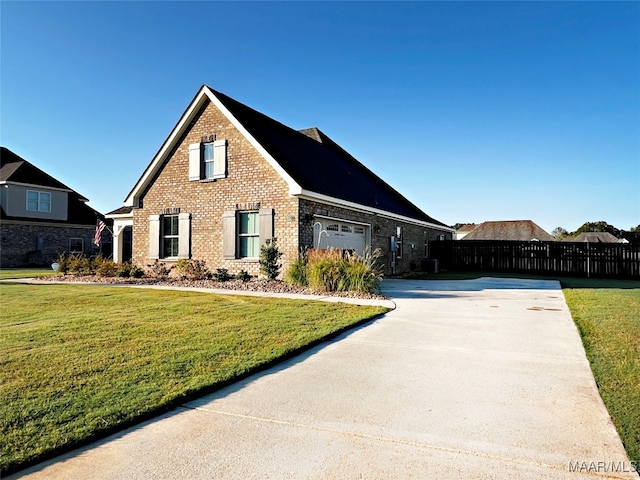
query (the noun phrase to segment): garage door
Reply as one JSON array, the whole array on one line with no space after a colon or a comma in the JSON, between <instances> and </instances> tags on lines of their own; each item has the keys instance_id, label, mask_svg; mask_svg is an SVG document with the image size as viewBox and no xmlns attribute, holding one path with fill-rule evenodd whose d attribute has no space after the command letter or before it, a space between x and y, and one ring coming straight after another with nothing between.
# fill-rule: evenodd
<instances>
[{"instance_id":1,"label":"garage door","mask_svg":"<svg viewBox=\"0 0 640 480\"><path fill-rule=\"evenodd\" d=\"M315 231L314 247L320 249L333 248L347 250L354 250L361 254L363 253L366 243L365 226L351 223L332 220L322 220L316 224Z\"/></svg>"}]
</instances>

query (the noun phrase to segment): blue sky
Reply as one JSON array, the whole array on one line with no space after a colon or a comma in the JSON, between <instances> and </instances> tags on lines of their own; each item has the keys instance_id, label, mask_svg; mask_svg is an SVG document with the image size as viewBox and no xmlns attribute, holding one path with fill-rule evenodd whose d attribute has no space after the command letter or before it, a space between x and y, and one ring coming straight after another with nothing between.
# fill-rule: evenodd
<instances>
[{"instance_id":1,"label":"blue sky","mask_svg":"<svg viewBox=\"0 0 640 480\"><path fill-rule=\"evenodd\" d=\"M427 213L446 223L531 219L549 232L558 225L573 231L585 222L604 220L624 230L640 224L640 2L282 2L1 2L0 142L90 199L90 205L103 213L119 207L201 85L208 85L296 129L317 126Z\"/></svg>"}]
</instances>

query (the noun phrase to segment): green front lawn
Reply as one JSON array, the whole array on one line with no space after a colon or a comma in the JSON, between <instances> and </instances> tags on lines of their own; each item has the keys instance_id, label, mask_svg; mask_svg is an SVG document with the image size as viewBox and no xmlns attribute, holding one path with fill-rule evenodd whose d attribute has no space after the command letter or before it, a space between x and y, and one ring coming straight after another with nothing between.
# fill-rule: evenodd
<instances>
[{"instance_id":1,"label":"green front lawn","mask_svg":"<svg viewBox=\"0 0 640 480\"><path fill-rule=\"evenodd\" d=\"M50 268L4 268L0 270L0 279L9 279L26 278L46 276L55 275L56 273Z\"/></svg>"},{"instance_id":2,"label":"green front lawn","mask_svg":"<svg viewBox=\"0 0 640 480\"><path fill-rule=\"evenodd\" d=\"M640 466L640 284L635 289L627 288L564 288L564 294L575 322L580 332L589 361L602 398L605 403L629 455L630 459Z\"/></svg>"},{"instance_id":3,"label":"green front lawn","mask_svg":"<svg viewBox=\"0 0 640 480\"><path fill-rule=\"evenodd\" d=\"M2 307L0 317L0 432L0 469L5 473L143 419L220 386L333 333L384 312L385 308L321 302L218 295L190 292L75 285L33 285L1 284L0 289Z\"/></svg>"}]
</instances>

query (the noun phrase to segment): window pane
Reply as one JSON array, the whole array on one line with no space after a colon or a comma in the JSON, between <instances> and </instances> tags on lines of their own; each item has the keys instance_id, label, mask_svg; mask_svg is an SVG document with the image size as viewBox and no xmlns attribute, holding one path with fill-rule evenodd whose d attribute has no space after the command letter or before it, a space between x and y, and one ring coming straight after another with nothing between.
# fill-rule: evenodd
<instances>
[{"instance_id":1,"label":"window pane","mask_svg":"<svg viewBox=\"0 0 640 480\"><path fill-rule=\"evenodd\" d=\"M214 147L213 143L209 143L204 145L204 160L206 161L213 160L214 158Z\"/></svg>"},{"instance_id":2,"label":"window pane","mask_svg":"<svg viewBox=\"0 0 640 480\"><path fill-rule=\"evenodd\" d=\"M174 235L178 235L178 216L163 216L163 236Z\"/></svg>"},{"instance_id":3,"label":"window pane","mask_svg":"<svg viewBox=\"0 0 640 480\"><path fill-rule=\"evenodd\" d=\"M240 234L258 235L258 213L254 212L248 213L240 213Z\"/></svg>"},{"instance_id":4,"label":"window pane","mask_svg":"<svg viewBox=\"0 0 640 480\"><path fill-rule=\"evenodd\" d=\"M248 258L257 258L259 255L259 237L255 236L247 236L243 237L240 237L240 256Z\"/></svg>"},{"instance_id":5,"label":"window pane","mask_svg":"<svg viewBox=\"0 0 640 480\"><path fill-rule=\"evenodd\" d=\"M48 193L41 192L39 196L40 200L39 210L41 211L48 212L51 210L51 195L52 194Z\"/></svg>"},{"instance_id":6,"label":"window pane","mask_svg":"<svg viewBox=\"0 0 640 480\"><path fill-rule=\"evenodd\" d=\"M37 211L38 209L38 202L36 201L29 201L27 205L27 210L32 211Z\"/></svg>"},{"instance_id":7,"label":"window pane","mask_svg":"<svg viewBox=\"0 0 640 480\"><path fill-rule=\"evenodd\" d=\"M338 232L339 230L339 228L337 224L329 224L326 228L327 231L333 231Z\"/></svg>"},{"instance_id":8,"label":"window pane","mask_svg":"<svg viewBox=\"0 0 640 480\"><path fill-rule=\"evenodd\" d=\"M163 241L163 247L164 257L178 257L178 238L164 238Z\"/></svg>"},{"instance_id":9,"label":"window pane","mask_svg":"<svg viewBox=\"0 0 640 480\"><path fill-rule=\"evenodd\" d=\"M205 178L212 178L214 175L214 162L212 161L208 161L206 162L205 163Z\"/></svg>"}]
</instances>

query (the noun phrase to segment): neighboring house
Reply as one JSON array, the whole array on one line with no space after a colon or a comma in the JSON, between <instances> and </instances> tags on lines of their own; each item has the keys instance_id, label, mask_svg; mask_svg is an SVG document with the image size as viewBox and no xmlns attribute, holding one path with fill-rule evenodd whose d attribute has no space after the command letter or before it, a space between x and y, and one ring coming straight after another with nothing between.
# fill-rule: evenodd
<instances>
[{"instance_id":1,"label":"neighboring house","mask_svg":"<svg viewBox=\"0 0 640 480\"><path fill-rule=\"evenodd\" d=\"M260 246L274 236L283 255L284 267L299 256L301 249L333 247L363 252L367 246L381 249L385 273L409 271L412 261L418 265L429 253L429 241L452 237L453 229L427 215L354 158L317 128L296 131L204 85L200 89L125 200L126 205L106 215L114 220L114 259L124 258L126 245L122 237L129 230L133 239L132 261L140 265L149 264L158 259L169 263L185 258L204 260L211 269L226 268L231 274L243 270L257 275ZM392 245L397 245L396 262L393 266Z\"/></svg>"},{"instance_id":2,"label":"neighboring house","mask_svg":"<svg viewBox=\"0 0 640 480\"><path fill-rule=\"evenodd\" d=\"M601 243L629 243L628 240L618 238L609 232L584 232L573 238L565 238L564 241L571 242L578 242Z\"/></svg>"},{"instance_id":3,"label":"neighboring house","mask_svg":"<svg viewBox=\"0 0 640 480\"><path fill-rule=\"evenodd\" d=\"M3 268L32 265L50 265L61 252L89 254L96 251L93 242L97 220L105 217L86 204L87 199L5 147L0 147L0 238L0 264ZM103 232L105 240L111 240L110 236Z\"/></svg>"},{"instance_id":4,"label":"neighboring house","mask_svg":"<svg viewBox=\"0 0 640 480\"><path fill-rule=\"evenodd\" d=\"M456 240L460 240L463 238L476 228L479 225L473 224L466 224L457 229L454 235L454 239Z\"/></svg>"},{"instance_id":5,"label":"neighboring house","mask_svg":"<svg viewBox=\"0 0 640 480\"><path fill-rule=\"evenodd\" d=\"M482 223L466 235L462 240L502 240L525 241L555 241L555 238L549 234L531 220L518 220L516 221L490 221Z\"/></svg>"}]
</instances>

